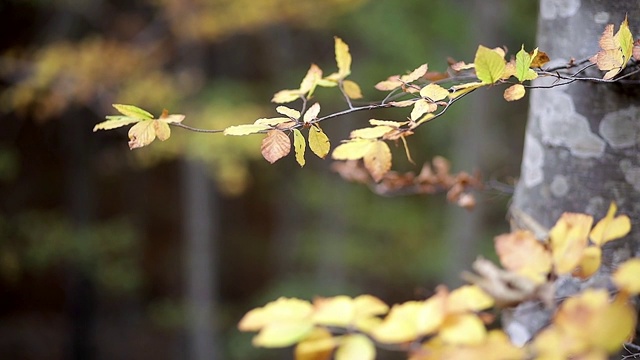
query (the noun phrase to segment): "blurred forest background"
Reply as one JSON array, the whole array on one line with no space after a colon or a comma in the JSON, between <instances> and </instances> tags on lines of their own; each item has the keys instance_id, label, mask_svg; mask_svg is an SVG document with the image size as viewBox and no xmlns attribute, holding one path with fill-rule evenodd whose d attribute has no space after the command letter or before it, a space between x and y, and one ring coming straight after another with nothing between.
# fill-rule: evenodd
<instances>
[{"instance_id":1,"label":"blurred forest background","mask_svg":"<svg viewBox=\"0 0 640 360\"><path fill-rule=\"evenodd\" d=\"M312 61L328 73L335 71L333 36L337 35L350 45L353 61L351 78L362 86L366 101L380 100L386 95L373 89L374 83L428 62L431 71L445 71L448 57L471 62L478 44L507 47L514 54L523 42L527 48L534 48L537 1L358 0L3 0L0 45L0 353L1 359L270 359L291 357L290 352L251 348L251 334L240 334L235 326L245 312L280 296L305 297L369 293L391 303L428 296L437 283L459 284L458 274L480 253L490 256L492 237L506 230L505 212L510 195L508 186L490 187L478 194L477 207L472 213L447 203L444 195L387 198L375 195L364 186L347 183L330 170L330 160L309 159L301 170L291 155L271 166L260 157L260 136L239 137L195 133L174 127L170 140L133 151L128 150L126 130L92 133L92 127L114 111L112 103L135 104L159 116L163 108L187 115L185 125L217 129L276 115L270 99L277 90L297 87ZM444 117L421 129L408 142L417 166L405 161L402 146L394 150L396 170L419 172L421 164L440 154L451 160L454 171L481 169L485 180L508 185L518 174L527 102L504 103L501 89L482 89L456 104ZM334 145L370 118L403 120L409 112L396 109L349 115L323 124ZM323 113L344 109L346 105L336 89L317 90Z\"/></svg>"}]
</instances>

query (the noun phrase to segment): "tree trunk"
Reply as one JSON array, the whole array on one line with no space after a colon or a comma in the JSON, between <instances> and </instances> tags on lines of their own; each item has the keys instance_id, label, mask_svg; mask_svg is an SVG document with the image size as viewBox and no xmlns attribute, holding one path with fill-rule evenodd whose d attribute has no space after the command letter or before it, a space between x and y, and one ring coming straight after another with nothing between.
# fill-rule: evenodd
<instances>
[{"instance_id":1,"label":"tree trunk","mask_svg":"<svg viewBox=\"0 0 640 360\"><path fill-rule=\"evenodd\" d=\"M547 229L553 226L563 212L580 212L592 215L597 219L604 217L612 200L619 206L619 213L627 214L631 219L640 219L640 159L637 149L640 136L640 97L632 85L576 82L571 85L531 91L529 118L526 134L520 180L517 186L511 209L512 217L517 221L526 218L532 219ZM541 0L537 45L550 56L553 62L559 64L567 63L571 58L578 60L590 57L599 51L598 41L606 24L614 23L617 29L627 13L632 31L640 29L640 8L637 1L626 0L613 2L601 0ZM608 244L603 250L603 265L601 271L592 278L583 282L573 278L560 278L556 284L556 298L564 297L587 287L609 287L608 275L620 262L637 255L640 243L640 228L636 220L632 220L632 232L625 238ZM526 342L546 323L551 313L536 304L524 304L515 310L513 318L507 324L507 330L516 342ZM540 78L535 85L552 84L553 79ZM602 73L594 71L594 76L602 77Z\"/></svg>"}]
</instances>

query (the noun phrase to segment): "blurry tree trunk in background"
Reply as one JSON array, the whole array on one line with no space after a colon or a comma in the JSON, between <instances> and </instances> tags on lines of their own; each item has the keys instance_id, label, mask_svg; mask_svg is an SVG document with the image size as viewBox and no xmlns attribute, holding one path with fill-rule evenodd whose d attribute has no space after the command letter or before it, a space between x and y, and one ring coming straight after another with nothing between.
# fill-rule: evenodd
<instances>
[{"instance_id":1,"label":"blurry tree trunk in background","mask_svg":"<svg viewBox=\"0 0 640 360\"><path fill-rule=\"evenodd\" d=\"M214 326L217 322L216 313L216 294L218 278L217 259L214 253L217 249L216 240L218 231L216 221L219 217L216 201L215 190L203 164L199 161L185 159L182 163L181 175L183 204L182 215L184 250L184 268L186 288L186 328L188 360L203 360L220 359L219 343Z\"/></svg>"},{"instance_id":2,"label":"blurry tree trunk in background","mask_svg":"<svg viewBox=\"0 0 640 360\"><path fill-rule=\"evenodd\" d=\"M63 167L67 170L65 191L67 214L74 227L74 242L86 242L86 228L89 224L93 210L93 194L91 174L91 130L87 123L82 121L83 115L76 113L62 120L61 132L60 136L62 145L66 153L64 158L69 162ZM67 264L67 282L65 291L66 301L66 310L69 316L70 326L68 355L69 359L79 360L94 359L96 355L96 341L95 337L96 329L96 292L95 285L87 273L83 263L84 259L78 257L75 261ZM84 246L80 245L75 248L80 249Z\"/></svg>"},{"instance_id":3,"label":"blurry tree trunk in background","mask_svg":"<svg viewBox=\"0 0 640 360\"><path fill-rule=\"evenodd\" d=\"M531 94L529 119L526 133L521 175L512 204L511 213L515 227L528 227L527 222L521 220L531 218L548 230L563 212L585 212L599 218L605 215L611 201L616 201L621 212L636 220L631 233L625 239L609 243L603 250L603 269L590 280L582 283L572 278L562 278L557 282L556 297L567 296L584 287L607 286L608 282L606 275L621 262L630 257L639 255L640 231L637 220L640 216L640 168L638 155L640 99L636 85L577 82L570 85L551 89L533 90ZM560 64L567 63L571 57L579 60L598 53L598 40L606 24L614 23L617 29L627 13L631 29L636 31L640 30L640 8L637 1L574 0L570 1L542 0L540 6L537 46ZM514 340L525 341L544 323L549 314L535 304L523 304L515 312L507 327ZM539 79L536 84L546 84L545 79Z\"/></svg>"},{"instance_id":4,"label":"blurry tree trunk in background","mask_svg":"<svg viewBox=\"0 0 640 360\"><path fill-rule=\"evenodd\" d=\"M493 152L491 148L499 145L491 137L496 135L489 123L498 121L497 117L499 102L504 100L496 97L494 93L480 90L469 97L470 106L466 110L465 119L454 126L453 151L451 162L457 169L468 171L487 168L489 162L488 155ZM478 206L471 211L466 210L456 206L447 206L448 218L447 250L448 258L443 280L449 286L461 286L460 269L468 267L478 255L480 248L479 243L481 236L486 230L483 225L483 218L486 207L482 200L483 194L477 193ZM504 8L511 4L496 0L486 0L481 2L477 1L467 1L463 3L466 8L470 9L476 16L471 17L472 22L469 26L470 44L480 44L490 47L503 46L500 42L505 39L499 32L507 12ZM503 7L503 11L495 10Z\"/></svg>"}]
</instances>

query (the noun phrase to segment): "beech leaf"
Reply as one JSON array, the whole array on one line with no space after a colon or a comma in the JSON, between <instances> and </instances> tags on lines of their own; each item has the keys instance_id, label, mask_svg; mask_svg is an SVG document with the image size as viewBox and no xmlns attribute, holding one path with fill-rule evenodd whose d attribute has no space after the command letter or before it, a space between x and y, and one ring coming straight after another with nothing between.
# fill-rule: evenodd
<instances>
[{"instance_id":1,"label":"beech leaf","mask_svg":"<svg viewBox=\"0 0 640 360\"><path fill-rule=\"evenodd\" d=\"M531 55L524 50L524 44L516 55L516 70L515 75L521 83L522 82L528 80L532 80L538 77L537 73L532 69L530 68L533 59L537 56L538 50L536 47Z\"/></svg>"},{"instance_id":2,"label":"beech leaf","mask_svg":"<svg viewBox=\"0 0 640 360\"><path fill-rule=\"evenodd\" d=\"M263 139L261 148L261 152L264 158L269 162L273 164L278 160L287 155L288 155L291 149L291 143L290 139L283 131L279 130L271 130L267 132L267 136Z\"/></svg>"},{"instance_id":3,"label":"beech leaf","mask_svg":"<svg viewBox=\"0 0 640 360\"><path fill-rule=\"evenodd\" d=\"M145 120L137 123L129 129L128 136L130 140L129 143L129 148L132 149L143 147L149 144L155 140L156 136L156 130L154 124L155 120Z\"/></svg>"},{"instance_id":4,"label":"beech leaf","mask_svg":"<svg viewBox=\"0 0 640 360\"><path fill-rule=\"evenodd\" d=\"M523 85L521 84L514 84L506 89L504 92L504 99L508 101L515 101L520 99L525 96L526 91Z\"/></svg>"},{"instance_id":5,"label":"beech leaf","mask_svg":"<svg viewBox=\"0 0 640 360\"><path fill-rule=\"evenodd\" d=\"M304 137L298 129L294 129L293 128L295 157L298 163L302 168L305 164L305 160L304 156L306 147L306 142Z\"/></svg>"},{"instance_id":6,"label":"beech leaf","mask_svg":"<svg viewBox=\"0 0 640 360\"><path fill-rule=\"evenodd\" d=\"M309 123L317 118L318 115L320 111L320 104L318 103L314 103L305 113L303 119L304 123Z\"/></svg>"},{"instance_id":7,"label":"beech leaf","mask_svg":"<svg viewBox=\"0 0 640 360\"><path fill-rule=\"evenodd\" d=\"M227 127L224 131L224 135L241 136L262 132L272 128L269 125L260 123L261 124L246 124Z\"/></svg>"},{"instance_id":8,"label":"beech leaf","mask_svg":"<svg viewBox=\"0 0 640 360\"><path fill-rule=\"evenodd\" d=\"M121 113L126 116L135 118L143 120L153 119L153 115L147 111L133 105L113 104L112 106Z\"/></svg>"},{"instance_id":9,"label":"beech leaf","mask_svg":"<svg viewBox=\"0 0 640 360\"><path fill-rule=\"evenodd\" d=\"M343 79L348 76L351 72L351 64L352 60L351 55L349 51L349 47L340 37L334 37L335 41L335 54L339 77Z\"/></svg>"},{"instance_id":10,"label":"beech leaf","mask_svg":"<svg viewBox=\"0 0 640 360\"><path fill-rule=\"evenodd\" d=\"M308 137L310 150L319 157L324 159L328 153L330 149L330 142L327 136L317 124L314 124L309 130L309 135Z\"/></svg>"},{"instance_id":11,"label":"beech leaf","mask_svg":"<svg viewBox=\"0 0 640 360\"><path fill-rule=\"evenodd\" d=\"M374 344L367 336L360 334L351 334L349 335L345 335L341 340L335 355L335 360L374 360L376 355L376 350Z\"/></svg>"},{"instance_id":12,"label":"beech leaf","mask_svg":"<svg viewBox=\"0 0 640 360\"><path fill-rule=\"evenodd\" d=\"M424 87L420 91L420 95L433 101L439 101L445 98L449 95L449 91L446 89L434 83L431 83Z\"/></svg>"},{"instance_id":13,"label":"beech leaf","mask_svg":"<svg viewBox=\"0 0 640 360\"><path fill-rule=\"evenodd\" d=\"M366 139L355 139L343 143L337 146L334 150L331 157L335 160L356 160L360 159L365 156L368 151L375 141L370 140Z\"/></svg>"},{"instance_id":14,"label":"beech leaf","mask_svg":"<svg viewBox=\"0 0 640 360\"><path fill-rule=\"evenodd\" d=\"M640 272L640 258L633 258L622 263L618 268L613 275L613 281L618 288L630 295L635 295L640 293Z\"/></svg>"},{"instance_id":15,"label":"beech leaf","mask_svg":"<svg viewBox=\"0 0 640 360\"><path fill-rule=\"evenodd\" d=\"M386 134L395 128L384 125L378 126L365 128L353 130L350 134L351 139L352 138L373 139L377 139L382 137Z\"/></svg>"},{"instance_id":16,"label":"beech leaf","mask_svg":"<svg viewBox=\"0 0 640 360\"><path fill-rule=\"evenodd\" d=\"M346 95L351 99L359 99L363 98L362 92L358 84L350 80L344 80L342 83L343 89Z\"/></svg>"},{"instance_id":17,"label":"beech leaf","mask_svg":"<svg viewBox=\"0 0 640 360\"><path fill-rule=\"evenodd\" d=\"M506 67L506 62L503 55L501 55L495 50L480 45L477 50L474 62L478 79L485 84L492 84L501 79Z\"/></svg>"},{"instance_id":18,"label":"beech leaf","mask_svg":"<svg viewBox=\"0 0 640 360\"><path fill-rule=\"evenodd\" d=\"M289 117L290 119L294 119L295 120L299 119L301 115L299 111L288 107L286 106L280 106L276 107L276 112Z\"/></svg>"},{"instance_id":19,"label":"beech leaf","mask_svg":"<svg viewBox=\"0 0 640 360\"><path fill-rule=\"evenodd\" d=\"M369 172L374 180L374 181L379 182L390 169L392 164L392 156L388 145L383 141L375 141L364 155L364 163L365 167Z\"/></svg>"},{"instance_id":20,"label":"beech leaf","mask_svg":"<svg viewBox=\"0 0 640 360\"><path fill-rule=\"evenodd\" d=\"M94 132L98 130L108 130L118 128L124 126L142 121L140 118L136 118L127 116L106 116L107 120L102 122L95 125L93 129Z\"/></svg>"}]
</instances>

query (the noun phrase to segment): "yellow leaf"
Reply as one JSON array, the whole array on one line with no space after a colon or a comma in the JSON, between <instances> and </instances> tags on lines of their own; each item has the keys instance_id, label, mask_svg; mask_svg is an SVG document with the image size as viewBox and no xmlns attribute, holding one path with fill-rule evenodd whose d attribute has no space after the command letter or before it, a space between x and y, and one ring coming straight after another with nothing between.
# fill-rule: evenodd
<instances>
[{"instance_id":1,"label":"yellow leaf","mask_svg":"<svg viewBox=\"0 0 640 360\"><path fill-rule=\"evenodd\" d=\"M621 215L614 218L614 216L617 210L617 206L612 202L606 216L596 224L590 234L590 238L596 245L601 246L610 241L626 236L631 231L631 225L629 217L625 215Z\"/></svg>"},{"instance_id":2,"label":"yellow leaf","mask_svg":"<svg viewBox=\"0 0 640 360\"><path fill-rule=\"evenodd\" d=\"M304 123L308 123L316 119L319 113L320 109L320 104L318 103L314 103L305 113L303 119Z\"/></svg>"},{"instance_id":3,"label":"yellow leaf","mask_svg":"<svg viewBox=\"0 0 640 360\"><path fill-rule=\"evenodd\" d=\"M335 53L336 61L338 69L338 73L341 80L348 76L351 72L351 64L352 60L351 56L349 52L349 47L343 40L336 36L334 37L335 41Z\"/></svg>"},{"instance_id":4,"label":"yellow leaf","mask_svg":"<svg viewBox=\"0 0 640 360\"><path fill-rule=\"evenodd\" d=\"M426 74L428 68L428 64L424 64L414 70L410 73L402 76L396 75L391 76L386 80L377 83L374 87L378 90L385 91L395 90L394 89L417 80Z\"/></svg>"},{"instance_id":5,"label":"yellow leaf","mask_svg":"<svg viewBox=\"0 0 640 360\"><path fill-rule=\"evenodd\" d=\"M506 67L506 62L503 57L496 51L480 45L477 50L474 62L478 79L484 84L492 84L501 79Z\"/></svg>"},{"instance_id":6,"label":"yellow leaf","mask_svg":"<svg viewBox=\"0 0 640 360\"><path fill-rule=\"evenodd\" d=\"M313 316L313 322L320 325L331 326L346 327L351 324L355 316L355 311L353 299L347 296L341 295L330 298L318 298L314 300L314 306L315 310Z\"/></svg>"},{"instance_id":7,"label":"yellow leaf","mask_svg":"<svg viewBox=\"0 0 640 360\"><path fill-rule=\"evenodd\" d=\"M363 96L360 88L358 84L350 80L343 80L342 84L344 91L349 98L352 99L359 99L363 98Z\"/></svg>"},{"instance_id":8,"label":"yellow leaf","mask_svg":"<svg viewBox=\"0 0 640 360\"><path fill-rule=\"evenodd\" d=\"M275 103L288 103L294 101L298 99L302 96L301 92L298 90L282 90L275 93L271 101Z\"/></svg>"},{"instance_id":9,"label":"yellow leaf","mask_svg":"<svg viewBox=\"0 0 640 360\"><path fill-rule=\"evenodd\" d=\"M296 160L302 168L305 164L305 160L304 156L306 147L306 142L301 132L297 129L293 129L294 139L294 147Z\"/></svg>"},{"instance_id":10,"label":"yellow leaf","mask_svg":"<svg viewBox=\"0 0 640 360\"><path fill-rule=\"evenodd\" d=\"M336 160L357 160L363 158L375 141L370 140L366 139L356 139L345 142L341 144L335 148L332 154L332 158Z\"/></svg>"},{"instance_id":11,"label":"yellow leaf","mask_svg":"<svg viewBox=\"0 0 640 360\"><path fill-rule=\"evenodd\" d=\"M392 127L382 125L384 126L378 126L358 129L354 130L350 133L350 137L356 139L354 138L369 139L376 139L380 138L386 134L395 129Z\"/></svg>"},{"instance_id":12,"label":"yellow leaf","mask_svg":"<svg viewBox=\"0 0 640 360\"><path fill-rule=\"evenodd\" d=\"M272 127L266 124L261 123L259 124L246 124L227 127L224 131L224 135L240 136L252 134L262 132L267 130Z\"/></svg>"},{"instance_id":13,"label":"yellow leaf","mask_svg":"<svg viewBox=\"0 0 640 360\"><path fill-rule=\"evenodd\" d=\"M94 132L98 130L108 130L117 128L142 121L144 121L138 118L129 117L125 116L106 116L107 120L103 122L96 124L93 129Z\"/></svg>"},{"instance_id":14,"label":"yellow leaf","mask_svg":"<svg viewBox=\"0 0 640 360\"><path fill-rule=\"evenodd\" d=\"M384 343L402 343L412 341L419 337L434 333L440 326L444 319L445 302L446 294L438 293L425 301L411 301L400 304L394 305L387 316L383 321L380 326L374 328L371 334L377 341Z\"/></svg>"},{"instance_id":15,"label":"yellow leaf","mask_svg":"<svg viewBox=\"0 0 640 360\"><path fill-rule=\"evenodd\" d=\"M449 91L446 89L434 83L431 83L424 87L420 91L420 95L433 101L439 101L445 98L449 95Z\"/></svg>"},{"instance_id":16,"label":"yellow leaf","mask_svg":"<svg viewBox=\"0 0 640 360\"><path fill-rule=\"evenodd\" d=\"M268 125L267 129L274 126L293 121L288 117L279 117L275 118L263 118L257 119L254 123L254 125ZM245 126L247 125L242 125ZM243 129L238 129L241 130Z\"/></svg>"},{"instance_id":17,"label":"yellow leaf","mask_svg":"<svg viewBox=\"0 0 640 360\"><path fill-rule=\"evenodd\" d=\"M472 83L468 83L452 86L450 90L449 98L453 99L463 95L472 91L487 84L480 82L470 82Z\"/></svg>"},{"instance_id":18,"label":"yellow leaf","mask_svg":"<svg viewBox=\"0 0 640 360\"><path fill-rule=\"evenodd\" d=\"M263 139L261 147L261 152L263 156L268 162L273 163L283 157L289 154L291 148L291 144L290 139L283 131L279 130L271 130L267 132L267 136Z\"/></svg>"},{"instance_id":19,"label":"yellow leaf","mask_svg":"<svg viewBox=\"0 0 640 360\"><path fill-rule=\"evenodd\" d=\"M547 278L552 266L551 255L530 231L516 231L511 233L498 236L494 240L496 252L503 267L508 270L513 271L532 280L538 285L546 282Z\"/></svg>"},{"instance_id":20,"label":"yellow leaf","mask_svg":"<svg viewBox=\"0 0 640 360\"><path fill-rule=\"evenodd\" d=\"M399 122L395 121L383 120L371 119L370 118L369 123L374 126L388 126L396 128L398 128L407 124L408 124L408 121Z\"/></svg>"},{"instance_id":21,"label":"yellow leaf","mask_svg":"<svg viewBox=\"0 0 640 360\"><path fill-rule=\"evenodd\" d=\"M299 111L285 106L278 106L276 109L277 112L290 118L289 120L292 119L296 120L300 118L301 115Z\"/></svg>"},{"instance_id":22,"label":"yellow leaf","mask_svg":"<svg viewBox=\"0 0 640 360\"><path fill-rule=\"evenodd\" d=\"M168 110L165 109L162 114L159 118L158 120L162 122L164 122L168 124L175 123L180 123L184 120L185 116L186 115L178 114L168 114Z\"/></svg>"},{"instance_id":23,"label":"yellow leaf","mask_svg":"<svg viewBox=\"0 0 640 360\"><path fill-rule=\"evenodd\" d=\"M129 145L130 149L140 148L150 144L156 137L156 132L154 124L155 120L145 120L137 123L129 129L128 136L130 140Z\"/></svg>"},{"instance_id":24,"label":"yellow leaf","mask_svg":"<svg viewBox=\"0 0 640 360\"><path fill-rule=\"evenodd\" d=\"M293 345L309 334L313 330L313 326L310 322L281 322L271 323L262 328L258 335L253 338L253 342L254 346L271 348L286 347Z\"/></svg>"},{"instance_id":25,"label":"yellow leaf","mask_svg":"<svg viewBox=\"0 0 640 360\"><path fill-rule=\"evenodd\" d=\"M361 331L370 332L373 328L379 324L381 320L376 316L386 314L389 310L389 306L379 299L370 295L360 295L353 300L355 312L353 323L355 327Z\"/></svg>"},{"instance_id":26,"label":"yellow leaf","mask_svg":"<svg viewBox=\"0 0 640 360\"><path fill-rule=\"evenodd\" d=\"M587 238L593 221L592 217L584 214L570 213L564 213L553 228L549 232L552 256L556 274L560 275L570 273L579 263L583 251L587 244Z\"/></svg>"},{"instance_id":27,"label":"yellow leaf","mask_svg":"<svg viewBox=\"0 0 640 360\"><path fill-rule=\"evenodd\" d=\"M238 327L240 331L256 331L273 322L301 321L309 318L313 310L312 305L307 301L295 298L288 298L282 297L274 301L270 302L263 307L253 309L246 314L244 316L239 323Z\"/></svg>"},{"instance_id":28,"label":"yellow leaf","mask_svg":"<svg viewBox=\"0 0 640 360\"><path fill-rule=\"evenodd\" d=\"M479 345L485 341L487 333L485 326L478 316L474 314L450 314L444 319L439 332L439 336L445 343L457 345Z\"/></svg>"},{"instance_id":29,"label":"yellow leaf","mask_svg":"<svg viewBox=\"0 0 640 360\"><path fill-rule=\"evenodd\" d=\"M492 307L494 304L494 300L477 285L466 285L452 291L447 298L447 312L452 313L458 313L471 311L473 312L483 310Z\"/></svg>"},{"instance_id":30,"label":"yellow leaf","mask_svg":"<svg viewBox=\"0 0 640 360\"><path fill-rule=\"evenodd\" d=\"M155 132L156 135L159 140L163 141L167 140L170 136L171 131L169 126L168 123L158 120L152 120L152 122Z\"/></svg>"},{"instance_id":31,"label":"yellow leaf","mask_svg":"<svg viewBox=\"0 0 640 360\"><path fill-rule=\"evenodd\" d=\"M619 289L631 295L635 295L640 293L640 258L633 258L622 263L615 272L612 277L614 282Z\"/></svg>"},{"instance_id":32,"label":"yellow leaf","mask_svg":"<svg viewBox=\"0 0 640 360\"><path fill-rule=\"evenodd\" d=\"M413 106L417 100L418 99L408 99L410 100L396 101L389 102L389 105L396 107L404 107Z\"/></svg>"},{"instance_id":33,"label":"yellow leaf","mask_svg":"<svg viewBox=\"0 0 640 360\"><path fill-rule=\"evenodd\" d=\"M369 338L361 334L352 334L350 335L345 335L341 340L335 355L335 360L371 360L375 359L376 351L374 344Z\"/></svg>"},{"instance_id":34,"label":"yellow leaf","mask_svg":"<svg viewBox=\"0 0 640 360\"><path fill-rule=\"evenodd\" d=\"M415 69L410 73L406 75L401 76L400 79L403 83L410 83L415 81L419 79L425 75L428 69L428 64L424 64Z\"/></svg>"},{"instance_id":35,"label":"yellow leaf","mask_svg":"<svg viewBox=\"0 0 640 360\"><path fill-rule=\"evenodd\" d=\"M437 106L436 104L425 99L419 99L414 103L414 107L410 115L411 120L415 121L420 118L423 114L433 112L437 110Z\"/></svg>"},{"instance_id":36,"label":"yellow leaf","mask_svg":"<svg viewBox=\"0 0 640 360\"><path fill-rule=\"evenodd\" d=\"M313 153L324 160L330 149L330 142L327 136L317 124L314 124L309 130L309 135L308 139L309 141L309 146Z\"/></svg>"},{"instance_id":37,"label":"yellow leaf","mask_svg":"<svg viewBox=\"0 0 640 360\"><path fill-rule=\"evenodd\" d=\"M330 360L334 348L337 344L337 340L332 335L329 331L324 328L316 327L301 341L297 344L294 352L296 360Z\"/></svg>"},{"instance_id":38,"label":"yellow leaf","mask_svg":"<svg viewBox=\"0 0 640 360\"><path fill-rule=\"evenodd\" d=\"M571 275L584 279L591 277L600 267L602 252L600 247L594 246L588 246L584 250L578 266Z\"/></svg>"},{"instance_id":39,"label":"yellow leaf","mask_svg":"<svg viewBox=\"0 0 640 360\"><path fill-rule=\"evenodd\" d=\"M301 82L300 87L298 90L301 95L307 94L307 97L310 98L311 97L316 86L322 77L322 70L315 64L311 64L311 65L307 73Z\"/></svg>"},{"instance_id":40,"label":"yellow leaf","mask_svg":"<svg viewBox=\"0 0 640 360\"><path fill-rule=\"evenodd\" d=\"M515 101L520 99L525 96L526 91L523 85L521 84L514 84L506 89L504 92L504 99L508 101Z\"/></svg>"},{"instance_id":41,"label":"yellow leaf","mask_svg":"<svg viewBox=\"0 0 640 360\"><path fill-rule=\"evenodd\" d=\"M385 174L390 170L392 163L392 156L388 145L383 141L377 141L371 145L369 149L364 155L364 163L365 167L369 172L373 179L377 182L381 181Z\"/></svg>"}]
</instances>

